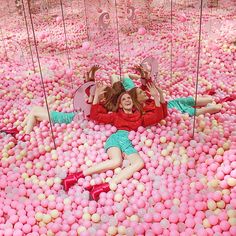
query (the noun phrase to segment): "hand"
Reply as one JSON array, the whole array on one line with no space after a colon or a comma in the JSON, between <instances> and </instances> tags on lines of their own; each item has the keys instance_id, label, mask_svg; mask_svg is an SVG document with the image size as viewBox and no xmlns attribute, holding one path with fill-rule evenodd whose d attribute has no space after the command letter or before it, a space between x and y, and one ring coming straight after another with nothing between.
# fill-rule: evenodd
<instances>
[{"instance_id":1,"label":"hand","mask_svg":"<svg viewBox=\"0 0 236 236\"><path fill-rule=\"evenodd\" d=\"M91 67L90 71L91 71L95 72L101 68L101 66L97 65L95 65Z\"/></svg>"},{"instance_id":2,"label":"hand","mask_svg":"<svg viewBox=\"0 0 236 236\"><path fill-rule=\"evenodd\" d=\"M99 96L104 94L106 92L105 89L107 86L102 82L97 82L96 85L95 92L95 96L99 97Z\"/></svg>"},{"instance_id":3,"label":"hand","mask_svg":"<svg viewBox=\"0 0 236 236\"><path fill-rule=\"evenodd\" d=\"M149 79L149 73L150 75L149 71L144 68L143 65L140 64L138 67L140 69L138 69L141 75L141 78L143 78L147 80Z\"/></svg>"},{"instance_id":4,"label":"hand","mask_svg":"<svg viewBox=\"0 0 236 236\"><path fill-rule=\"evenodd\" d=\"M152 97L157 97L159 94L159 92L154 83L148 83L147 86L148 90L149 90Z\"/></svg>"},{"instance_id":5,"label":"hand","mask_svg":"<svg viewBox=\"0 0 236 236\"><path fill-rule=\"evenodd\" d=\"M163 91L156 83L155 86L157 90L159 93L159 94L163 94Z\"/></svg>"}]
</instances>

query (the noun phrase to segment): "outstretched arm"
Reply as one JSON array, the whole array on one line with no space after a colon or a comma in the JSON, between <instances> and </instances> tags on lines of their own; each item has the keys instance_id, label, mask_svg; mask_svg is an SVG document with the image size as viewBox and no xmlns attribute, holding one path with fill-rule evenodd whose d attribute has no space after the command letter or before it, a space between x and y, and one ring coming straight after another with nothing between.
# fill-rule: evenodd
<instances>
[{"instance_id":1,"label":"outstretched arm","mask_svg":"<svg viewBox=\"0 0 236 236\"><path fill-rule=\"evenodd\" d=\"M96 71L100 69L101 67L99 65L96 65L92 66L90 70L86 73L86 82L93 81L95 81L95 75Z\"/></svg>"},{"instance_id":2,"label":"outstretched arm","mask_svg":"<svg viewBox=\"0 0 236 236\"><path fill-rule=\"evenodd\" d=\"M107 124L112 124L114 123L115 115L117 113L108 113L106 109L101 105L99 103L101 96L103 96L104 95L106 86L103 84L98 84L97 82L93 103L91 107L90 118L100 123Z\"/></svg>"},{"instance_id":3,"label":"outstretched arm","mask_svg":"<svg viewBox=\"0 0 236 236\"><path fill-rule=\"evenodd\" d=\"M148 90L149 90L151 95L154 99L156 107L160 107L161 106L160 103L159 93L155 85L153 84L155 83L148 83L147 86Z\"/></svg>"}]
</instances>

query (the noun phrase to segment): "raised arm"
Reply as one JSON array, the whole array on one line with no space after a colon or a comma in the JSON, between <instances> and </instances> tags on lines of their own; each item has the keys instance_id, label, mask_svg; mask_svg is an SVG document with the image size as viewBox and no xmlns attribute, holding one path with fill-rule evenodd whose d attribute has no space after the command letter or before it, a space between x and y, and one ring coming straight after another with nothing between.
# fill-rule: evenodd
<instances>
[{"instance_id":1,"label":"raised arm","mask_svg":"<svg viewBox=\"0 0 236 236\"><path fill-rule=\"evenodd\" d=\"M160 107L161 106L160 103L159 93L157 89L154 84L155 83L149 83L148 82L147 87L150 92L151 97L152 96L155 102L156 107Z\"/></svg>"},{"instance_id":2,"label":"raised arm","mask_svg":"<svg viewBox=\"0 0 236 236\"><path fill-rule=\"evenodd\" d=\"M93 81L95 81L95 75L96 71L100 69L101 67L99 65L96 65L92 66L90 70L86 73L86 82Z\"/></svg>"},{"instance_id":3,"label":"raised arm","mask_svg":"<svg viewBox=\"0 0 236 236\"><path fill-rule=\"evenodd\" d=\"M115 117L116 113L108 113L108 112L103 106L99 104L100 98L104 95L106 86L103 84L96 84L96 88L93 103L91 107L90 118L91 119L97 121L98 123L109 124L113 124L114 122Z\"/></svg>"}]
</instances>

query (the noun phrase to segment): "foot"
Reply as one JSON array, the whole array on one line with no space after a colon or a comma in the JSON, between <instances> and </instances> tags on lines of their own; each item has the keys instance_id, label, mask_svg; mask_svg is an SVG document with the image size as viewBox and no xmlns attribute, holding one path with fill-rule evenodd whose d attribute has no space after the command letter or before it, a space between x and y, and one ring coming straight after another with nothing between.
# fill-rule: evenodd
<instances>
[{"instance_id":1,"label":"foot","mask_svg":"<svg viewBox=\"0 0 236 236\"><path fill-rule=\"evenodd\" d=\"M4 133L15 135L19 133L18 129L16 127L14 128L8 129L4 129L0 130L0 132L6 132Z\"/></svg>"},{"instance_id":2,"label":"foot","mask_svg":"<svg viewBox=\"0 0 236 236\"><path fill-rule=\"evenodd\" d=\"M90 196L92 200L98 201L100 193L105 192L106 194L109 190L110 192L110 188L108 183L102 183L104 184L94 185L91 191L90 192Z\"/></svg>"},{"instance_id":3,"label":"foot","mask_svg":"<svg viewBox=\"0 0 236 236\"><path fill-rule=\"evenodd\" d=\"M81 172L73 173L74 174L69 174L66 178L62 180L62 184L65 191L68 191L70 187L71 187L77 183L77 182L80 178L84 178L85 177L82 171Z\"/></svg>"},{"instance_id":4,"label":"foot","mask_svg":"<svg viewBox=\"0 0 236 236\"><path fill-rule=\"evenodd\" d=\"M120 81L120 76L115 74L112 74L110 78L111 82L111 86L112 85L115 83Z\"/></svg>"},{"instance_id":5,"label":"foot","mask_svg":"<svg viewBox=\"0 0 236 236\"><path fill-rule=\"evenodd\" d=\"M20 134L17 139L20 141L25 142L29 140L30 139L30 135L28 134L22 134L24 135Z\"/></svg>"},{"instance_id":6,"label":"foot","mask_svg":"<svg viewBox=\"0 0 236 236\"><path fill-rule=\"evenodd\" d=\"M207 95L214 95L216 93L215 89L211 88L213 89L210 89L206 90L204 94Z\"/></svg>"},{"instance_id":7,"label":"foot","mask_svg":"<svg viewBox=\"0 0 236 236\"><path fill-rule=\"evenodd\" d=\"M218 103L229 102L230 102L236 99L236 95L232 95L234 94L231 95L226 97L219 100Z\"/></svg>"}]
</instances>

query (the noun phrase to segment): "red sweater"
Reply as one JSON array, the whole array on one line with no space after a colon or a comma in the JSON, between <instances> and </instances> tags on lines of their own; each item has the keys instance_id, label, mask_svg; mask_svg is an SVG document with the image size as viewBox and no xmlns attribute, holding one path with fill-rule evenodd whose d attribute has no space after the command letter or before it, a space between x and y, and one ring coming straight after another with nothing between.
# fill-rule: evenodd
<instances>
[{"instance_id":1,"label":"red sweater","mask_svg":"<svg viewBox=\"0 0 236 236\"><path fill-rule=\"evenodd\" d=\"M147 83L151 83L154 82L150 79L146 80L143 80L142 82L141 89L145 91L149 99L145 102L145 104L143 108L145 112L150 111L154 109L155 109L156 105L155 107L155 102L151 97L150 93L146 85ZM167 109L167 102L163 103L161 103L161 105L163 110L164 118L167 117L168 114Z\"/></svg>"},{"instance_id":2,"label":"red sweater","mask_svg":"<svg viewBox=\"0 0 236 236\"><path fill-rule=\"evenodd\" d=\"M157 123L162 119L166 117L163 111L163 106L167 106L167 102L160 107L157 107L150 109L143 115L138 111L136 111L132 114L128 114L124 113L121 109L117 112L114 112L108 113L106 109L102 106L98 104L94 105L91 106L90 119L97 121L99 123L110 124L114 125L117 129L130 131L132 130L136 131L137 130L139 126L144 126L144 127L156 124Z\"/></svg>"}]
</instances>

